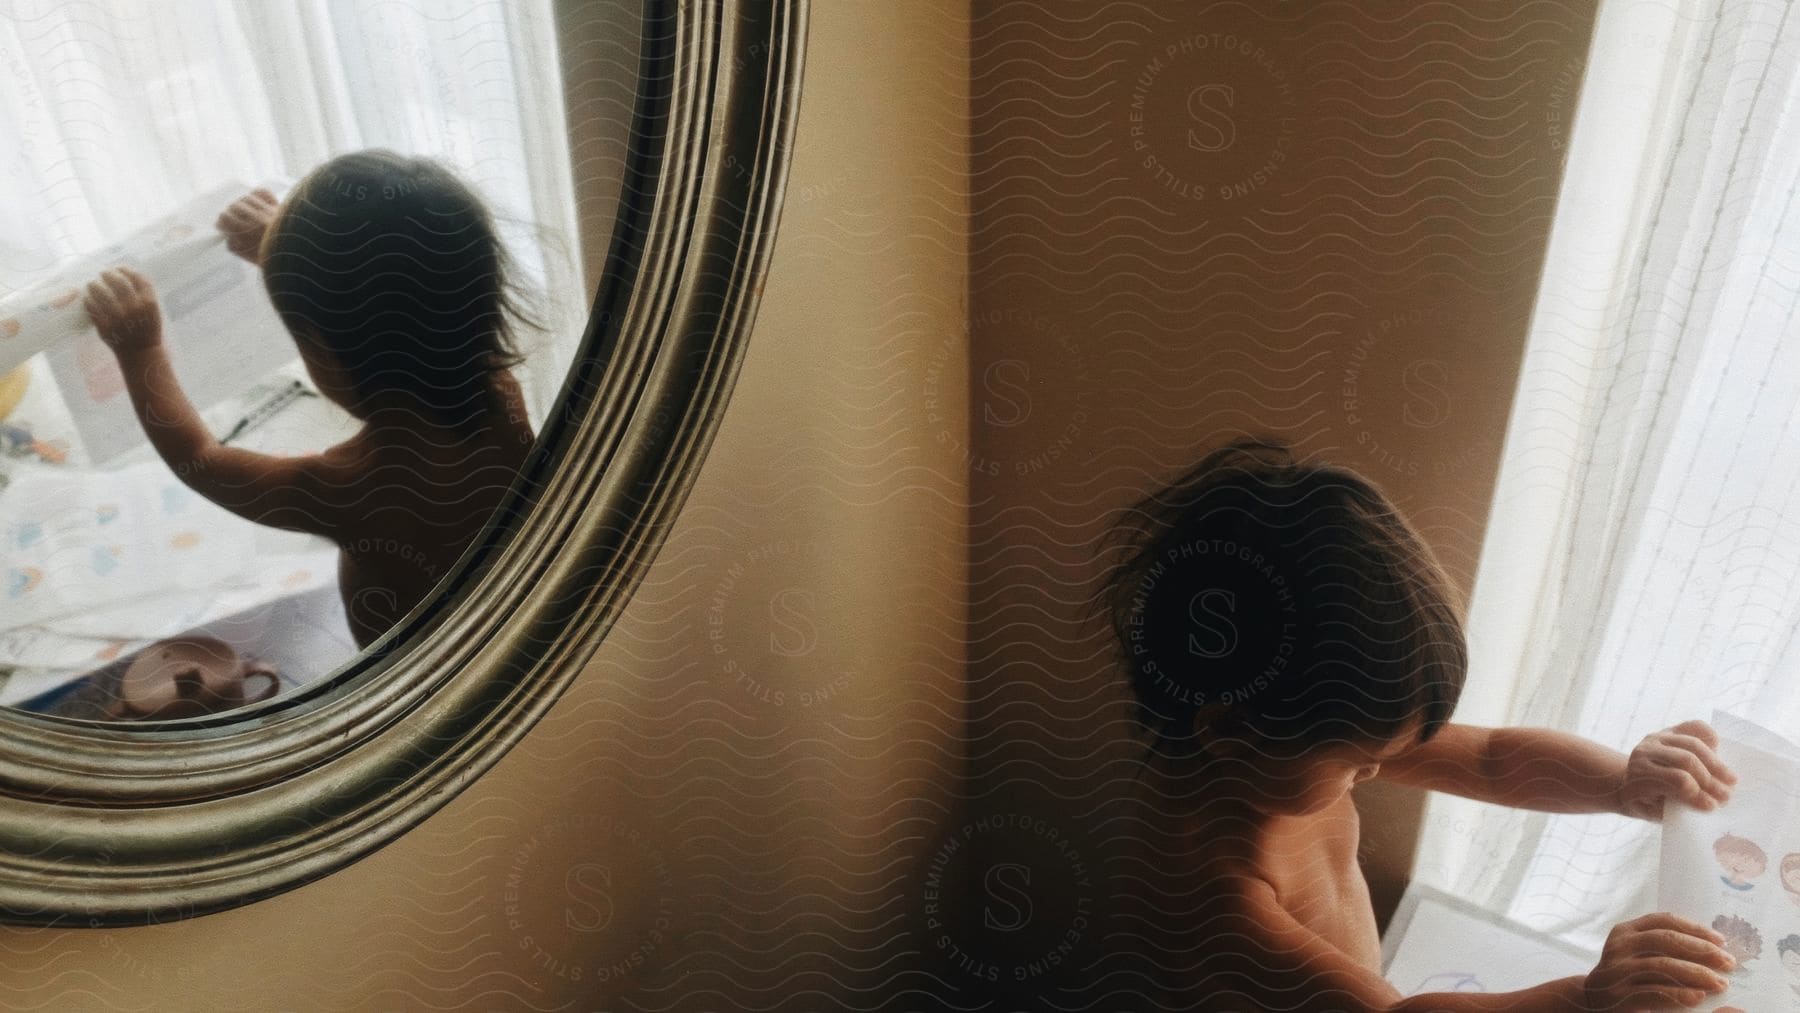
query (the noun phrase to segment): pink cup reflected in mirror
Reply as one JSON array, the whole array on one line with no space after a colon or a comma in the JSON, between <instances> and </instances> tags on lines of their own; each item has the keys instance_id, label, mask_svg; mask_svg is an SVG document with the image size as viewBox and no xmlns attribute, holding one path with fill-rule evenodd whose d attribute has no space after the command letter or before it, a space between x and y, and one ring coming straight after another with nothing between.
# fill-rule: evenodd
<instances>
[{"instance_id":1,"label":"pink cup reflected in mirror","mask_svg":"<svg viewBox=\"0 0 1800 1013\"><path fill-rule=\"evenodd\" d=\"M280 686L278 674L271 666L257 660L241 658L228 643L213 637L193 636L163 640L146 647L124 672L110 715L116 721L185 718L215 713L267 700L277 694Z\"/></svg>"}]
</instances>

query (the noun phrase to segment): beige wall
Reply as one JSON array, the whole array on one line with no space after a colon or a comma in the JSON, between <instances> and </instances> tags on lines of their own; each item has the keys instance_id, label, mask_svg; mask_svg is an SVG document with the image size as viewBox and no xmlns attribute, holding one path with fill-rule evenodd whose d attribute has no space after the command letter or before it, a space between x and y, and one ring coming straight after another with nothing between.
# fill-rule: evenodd
<instances>
[{"instance_id":1,"label":"beige wall","mask_svg":"<svg viewBox=\"0 0 1800 1013\"><path fill-rule=\"evenodd\" d=\"M1375 477L1422 529L1466 591L1473 573L1553 206L1574 86L1590 35L1594 4L1205 3L1121 5L977 3L973 55L972 419L971 795L1044 816L1080 842L1094 881L1087 953L1105 931L1140 932L1114 901L1145 882L1127 844L1138 829L1112 802L1130 790L1131 755L1118 747L1125 715L1104 627L1084 622L1099 538L1115 512L1234 434L1273 433ZM1381 916L1397 901L1412 860L1420 797L1377 787L1363 795L1366 871ZM997 838L975 869L1006 861L1013 843ZM1026 968L1024 988L1055 987Z\"/></svg>"},{"instance_id":2,"label":"beige wall","mask_svg":"<svg viewBox=\"0 0 1800 1013\"><path fill-rule=\"evenodd\" d=\"M59 1010L730 1009L734 995L793 996L801 1009L857 1003L858 989L920 987L917 938L897 927L957 775L962 704L966 475L955 452L965 398L967 8L935 2L815 5L807 85L791 189L762 313L733 403L698 488L643 590L567 697L492 773L403 840L328 879L244 909L172 925L122 931L0 931L0 1007Z\"/></svg>"}]
</instances>

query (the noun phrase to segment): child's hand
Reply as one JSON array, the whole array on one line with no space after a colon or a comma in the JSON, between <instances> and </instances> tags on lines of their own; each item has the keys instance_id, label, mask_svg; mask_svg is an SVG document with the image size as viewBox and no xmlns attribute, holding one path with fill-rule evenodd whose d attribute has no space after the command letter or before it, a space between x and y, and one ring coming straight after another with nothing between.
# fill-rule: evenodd
<instances>
[{"instance_id":1,"label":"child's hand","mask_svg":"<svg viewBox=\"0 0 1800 1013\"><path fill-rule=\"evenodd\" d=\"M262 241L279 205L277 198L268 189L258 189L232 203L217 219L217 227L226 236L229 251L255 265L261 265L260 253Z\"/></svg>"},{"instance_id":2,"label":"child's hand","mask_svg":"<svg viewBox=\"0 0 1800 1013\"><path fill-rule=\"evenodd\" d=\"M1609 934L1597 965L1585 978L1584 993L1587 1008L1595 1013L1666 1008L1670 1005L1692 1008L1729 987L1721 972L1733 970L1736 962L1720 945L1725 937L1701 924L1667 913L1654 913L1616 925Z\"/></svg>"},{"instance_id":3,"label":"child's hand","mask_svg":"<svg viewBox=\"0 0 1800 1013\"><path fill-rule=\"evenodd\" d=\"M120 267L106 272L88 287L84 306L103 341L117 354L155 347L161 343L162 331L160 311L152 282L130 267Z\"/></svg>"},{"instance_id":4,"label":"child's hand","mask_svg":"<svg viewBox=\"0 0 1800 1013\"><path fill-rule=\"evenodd\" d=\"M1715 751L1719 741L1716 733L1704 721L1692 720L1646 737L1629 755L1625 777L1618 792L1621 813L1651 821L1662 819L1665 801L1671 798L1695 808L1710 810L1727 801L1737 780Z\"/></svg>"}]
</instances>

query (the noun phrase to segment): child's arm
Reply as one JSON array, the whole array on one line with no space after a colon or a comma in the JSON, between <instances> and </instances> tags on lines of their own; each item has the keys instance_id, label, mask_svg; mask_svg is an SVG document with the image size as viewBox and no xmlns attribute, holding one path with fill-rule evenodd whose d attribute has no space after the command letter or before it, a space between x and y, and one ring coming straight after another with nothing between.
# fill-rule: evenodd
<instances>
[{"instance_id":1,"label":"child's arm","mask_svg":"<svg viewBox=\"0 0 1800 1013\"><path fill-rule=\"evenodd\" d=\"M1531 1011L1535 1013L1574 1013L1670 1007L1690 1008L1727 987L1717 970L1731 966L1715 932L1670 914L1653 914L1616 926L1593 972L1555 980L1525 990L1503 993L1433 993L1404 997L1388 982L1297 922L1280 904L1268 884L1246 878L1207 918L1209 939L1201 954L1192 987L1197 1008L1283 1010L1299 1013L1476 1013L1480 1011Z\"/></svg>"},{"instance_id":2,"label":"child's arm","mask_svg":"<svg viewBox=\"0 0 1800 1013\"><path fill-rule=\"evenodd\" d=\"M1644 738L1629 757L1578 736L1549 729L1523 728L1485 728L1454 724L1444 725L1431 741L1382 764L1380 777L1501 805L1560 813L1608 812L1659 820L1665 800L1672 798L1696 808L1712 809L1729 797L1735 778L1716 754L1717 736L1704 722L1691 721Z\"/></svg>"},{"instance_id":3,"label":"child's arm","mask_svg":"<svg viewBox=\"0 0 1800 1013\"><path fill-rule=\"evenodd\" d=\"M129 267L109 271L89 286L86 307L102 339L115 353L135 411L149 441L177 477L207 499L254 522L330 537L335 531L327 501L332 485L326 460L318 456L293 458L263 455L219 444L182 390L162 342L160 313L151 282Z\"/></svg>"}]
</instances>

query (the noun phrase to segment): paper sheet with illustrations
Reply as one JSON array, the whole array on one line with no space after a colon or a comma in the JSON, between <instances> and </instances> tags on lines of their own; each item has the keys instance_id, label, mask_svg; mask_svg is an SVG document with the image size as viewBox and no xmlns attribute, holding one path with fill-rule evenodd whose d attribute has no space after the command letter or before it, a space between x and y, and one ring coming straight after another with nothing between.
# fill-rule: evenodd
<instances>
[{"instance_id":1,"label":"paper sheet with illustrations","mask_svg":"<svg viewBox=\"0 0 1800 1013\"><path fill-rule=\"evenodd\" d=\"M247 385L296 357L293 345L269 304L256 268L230 253L213 222L230 203L251 187L231 182L202 194L110 246L85 255L59 268L52 278L0 302L0 375L42 352L77 425L87 458L98 465L107 463L144 441L115 361L90 324L82 304L84 286L106 269L123 263L141 271L156 285L164 319L164 339L188 395L202 410L243 392Z\"/></svg>"},{"instance_id":2,"label":"paper sheet with illustrations","mask_svg":"<svg viewBox=\"0 0 1800 1013\"><path fill-rule=\"evenodd\" d=\"M1800 1010L1800 745L1740 717L1718 712L1711 723L1721 737L1720 756L1739 777L1728 804L1710 812L1672 805L1664 815L1658 908L1707 924L1726 937L1725 945L1738 962L1729 990L1700 1007L1706 1011L1770 1012Z\"/></svg>"}]
</instances>

